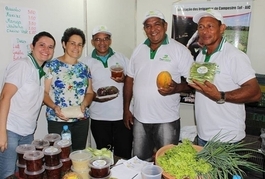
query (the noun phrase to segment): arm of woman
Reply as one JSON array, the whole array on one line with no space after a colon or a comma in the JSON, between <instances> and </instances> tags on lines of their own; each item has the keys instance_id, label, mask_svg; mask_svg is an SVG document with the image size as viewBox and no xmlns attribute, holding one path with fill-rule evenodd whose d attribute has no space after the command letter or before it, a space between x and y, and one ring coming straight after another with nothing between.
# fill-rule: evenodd
<instances>
[{"instance_id":1,"label":"arm of woman","mask_svg":"<svg viewBox=\"0 0 265 179\"><path fill-rule=\"evenodd\" d=\"M17 91L19 89L14 85L9 83L5 83L2 90L0 97L0 151L3 152L6 148L7 150L7 134L6 130L7 118L9 111L10 107L11 99Z\"/></svg>"},{"instance_id":2,"label":"arm of woman","mask_svg":"<svg viewBox=\"0 0 265 179\"><path fill-rule=\"evenodd\" d=\"M56 105L57 106L52 100L49 95L51 83L52 81L52 79L45 79L44 85L45 85L44 101L44 104L49 107L55 110Z\"/></svg>"},{"instance_id":3,"label":"arm of woman","mask_svg":"<svg viewBox=\"0 0 265 179\"><path fill-rule=\"evenodd\" d=\"M52 79L45 79L44 86L45 84L44 99L44 104L49 107L53 109L54 110L56 115L63 120L68 121L66 120L70 120L64 116L61 111L61 108L57 105L56 105L54 101L51 100L53 99L51 99L49 94L52 81Z\"/></svg>"},{"instance_id":4,"label":"arm of woman","mask_svg":"<svg viewBox=\"0 0 265 179\"><path fill-rule=\"evenodd\" d=\"M83 100L81 104L81 111L84 113L85 112L85 108L90 105L93 99L94 95L94 93L92 87L92 80L90 77L88 80L88 87L85 95Z\"/></svg>"}]
</instances>

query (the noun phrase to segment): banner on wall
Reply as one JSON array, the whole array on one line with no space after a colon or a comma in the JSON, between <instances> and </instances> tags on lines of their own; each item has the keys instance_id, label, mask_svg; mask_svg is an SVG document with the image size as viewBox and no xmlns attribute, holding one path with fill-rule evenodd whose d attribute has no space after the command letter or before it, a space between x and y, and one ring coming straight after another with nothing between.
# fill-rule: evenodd
<instances>
[{"instance_id":1,"label":"banner on wall","mask_svg":"<svg viewBox=\"0 0 265 179\"><path fill-rule=\"evenodd\" d=\"M246 53L247 51L247 46L251 15L252 5L252 0L240 0L242 1L220 2L215 1L213 2L205 2L193 3L177 2L173 4L172 29L172 38L173 38L189 48L194 58L195 59L199 52L201 47L197 42L198 38L197 31L197 24L193 22L192 17L197 13L209 9L213 9L219 11L223 15L224 21L227 27L224 34L228 42L229 42L239 49ZM188 103L194 103L194 93L189 94L183 93L181 96L181 102Z\"/></svg>"}]
</instances>

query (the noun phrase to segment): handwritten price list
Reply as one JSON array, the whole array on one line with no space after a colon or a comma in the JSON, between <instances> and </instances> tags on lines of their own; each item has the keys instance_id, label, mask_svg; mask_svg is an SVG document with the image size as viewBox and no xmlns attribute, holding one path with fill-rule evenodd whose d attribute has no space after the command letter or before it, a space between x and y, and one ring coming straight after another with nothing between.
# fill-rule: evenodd
<instances>
[{"instance_id":1,"label":"handwritten price list","mask_svg":"<svg viewBox=\"0 0 265 179\"><path fill-rule=\"evenodd\" d=\"M24 8L9 6L6 5L4 11L5 15L6 27L6 32L8 33L12 33L31 34L36 34L37 32L37 24L38 26L37 19L37 11L35 10Z\"/></svg>"},{"instance_id":2,"label":"handwritten price list","mask_svg":"<svg viewBox=\"0 0 265 179\"><path fill-rule=\"evenodd\" d=\"M15 37L13 37L12 42L12 56L13 60L17 60L23 58L25 58L30 51L31 50L30 48L31 38Z\"/></svg>"}]
</instances>

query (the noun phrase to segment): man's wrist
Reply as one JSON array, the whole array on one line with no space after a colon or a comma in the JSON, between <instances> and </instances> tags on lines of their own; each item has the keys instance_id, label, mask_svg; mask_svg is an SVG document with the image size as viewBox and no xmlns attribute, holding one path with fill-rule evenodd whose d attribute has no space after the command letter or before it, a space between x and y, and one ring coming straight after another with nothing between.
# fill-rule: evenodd
<instances>
[{"instance_id":1,"label":"man's wrist","mask_svg":"<svg viewBox=\"0 0 265 179\"><path fill-rule=\"evenodd\" d=\"M219 100L215 102L219 103L217 104L221 104L225 103L226 97L226 96L225 92L221 91L220 92L220 96L221 96Z\"/></svg>"}]
</instances>

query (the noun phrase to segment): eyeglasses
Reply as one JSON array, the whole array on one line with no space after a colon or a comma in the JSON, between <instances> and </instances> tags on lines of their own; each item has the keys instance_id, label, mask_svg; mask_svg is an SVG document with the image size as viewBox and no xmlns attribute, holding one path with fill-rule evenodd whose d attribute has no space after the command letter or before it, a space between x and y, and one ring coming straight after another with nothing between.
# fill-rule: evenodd
<instances>
[{"instance_id":1,"label":"eyeglasses","mask_svg":"<svg viewBox=\"0 0 265 179\"><path fill-rule=\"evenodd\" d=\"M108 37L103 38L101 39L102 38L97 38L93 39L93 41L98 42L106 42L110 41L110 38Z\"/></svg>"}]
</instances>

